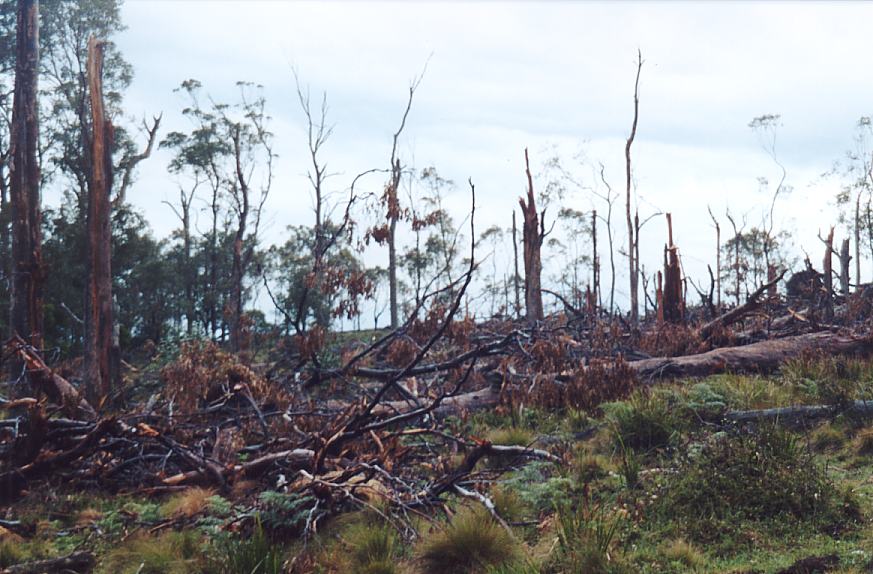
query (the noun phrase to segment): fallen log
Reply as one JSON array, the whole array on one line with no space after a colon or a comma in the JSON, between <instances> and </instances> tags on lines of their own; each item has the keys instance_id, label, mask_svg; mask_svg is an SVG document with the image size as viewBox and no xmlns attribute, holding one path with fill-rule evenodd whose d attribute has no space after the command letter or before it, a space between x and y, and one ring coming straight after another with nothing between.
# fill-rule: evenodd
<instances>
[{"instance_id":1,"label":"fallen log","mask_svg":"<svg viewBox=\"0 0 873 574\"><path fill-rule=\"evenodd\" d=\"M828 332L818 332L779 339L763 341L744 346L720 348L701 354L667 358L654 358L626 363L643 380L652 380L669 377L702 376L726 372L770 372L779 368L786 360L797 357L806 352L819 352L834 355L857 355L866 356L873 353L873 336L844 335Z\"/></svg>"},{"instance_id":2,"label":"fallen log","mask_svg":"<svg viewBox=\"0 0 873 574\"><path fill-rule=\"evenodd\" d=\"M8 567L0 571L0 574L53 574L61 572L77 573L83 574L92 570L95 565L95 557L91 552L85 551L79 551L62 557L43 560L19 564Z\"/></svg>"},{"instance_id":3,"label":"fallen log","mask_svg":"<svg viewBox=\"0 0 873 574\"><path fill-rule=\"evenodd\" d=\"M45 395L54 403L62 407L68 416L78 416L93 419L97 417L94 409L72 384L49 368L35 350L18 335L14 335L5 342L6 350L24 364L32 387Z\"/></svg>"},{"instance_id":4,"label":"fallen log","mask_svg":"<svg viewBox=\"0 0 873 574\"><path fill-rule=\"evenodd\" d=\"M764 420L772 420L793 423L828 418L841 413L850 416L862 418L873 417L873 401L855 400L847 406L842 407L831 405L806 405L742 411L731 411L724 414L724 420L737 423Z\"/></svg>"}]
</instances>

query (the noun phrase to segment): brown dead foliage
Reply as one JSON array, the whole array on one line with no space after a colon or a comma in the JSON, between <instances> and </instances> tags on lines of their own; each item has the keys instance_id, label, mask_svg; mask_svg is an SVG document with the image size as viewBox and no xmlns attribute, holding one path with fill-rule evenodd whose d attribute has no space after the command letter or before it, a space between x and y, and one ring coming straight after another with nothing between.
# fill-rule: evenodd
<instances>
[{"instance_id":1,"label":"brown dead foliage","mask_svg":"<svg viewBox=\"0 0 873 574\"><path fill-rule=\"evenodd\" d=\"M208 341L193 341L184 343L177 360L165 366L161 371L161 378L165 385L163 392L166 398L175 400L176 408L183 413L195 412L207 403L239 391L249 392L256 401L275 397L275 391L268 382L246 365L242 364L237 357L223 350L215 343Z\"/></svg>"},{"instance_id":2,"label":"brown dead foliage","mask_svg":"<svg viewBox=\"0 0 873 574\"><path fill-rule=\"evenodd\" d=\"M657 357L673 357L696 354L708 351L710 347L699 337L697 330L686 325L679 324L661 323L644 332L641 337L639 348L649 355Z\"/></svg>"},{"instance_id":3,"label":"brown dead foliage","mask_svg":"<svg viewBox=\"0 0 873 574\"><path fill-rule=\"evenodd\" d=\"M527 397L526 403L550 409L563 409L569 407L590 412L595 410L603 403L622 399L628 396L639 384L636 373L624 363L609 364L597 361L586 367L580 367L568 376L557 377L553 376L534 382L530 393ZM509 393L513 400L525 397L525 389L517 389Z\"/></svg>"}]
</instances>

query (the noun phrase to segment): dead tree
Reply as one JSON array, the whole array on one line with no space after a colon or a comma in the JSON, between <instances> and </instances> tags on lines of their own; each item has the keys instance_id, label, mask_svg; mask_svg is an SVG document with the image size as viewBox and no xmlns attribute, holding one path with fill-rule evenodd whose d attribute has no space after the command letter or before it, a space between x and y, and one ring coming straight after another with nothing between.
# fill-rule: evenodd
<instances>
[{"instance_id":1,"label":"dead tree","mask_svg":"<svg viewBox=\"0 0 873 574\"><path fill-rule=\"evenodd\" d=\"M516 215L513 209L512 216L512 233L514 264L514 272L513 281L514 289L516 318L520 318L521 311L520 294L520 278L518 260L518 249L517 234Z\"/></svg>"},{"instance_id":2,"label":"dead tree","mask_svg":"<svg viewBox=\"0 0 873 574\"><path fill-rule=\"evenodd\" d=\"M681 323L684 317L681 270L678 255L678 249L673 242L672 219L670 212L667 216L668 230L668 243L664 250L664 282L662 300L663 313L659 311L659 317L668 322L676 324Z\"/></svg>"},{"instance_id":3,"label":"dead tree","mask_svg":"<svg viewBox=\"0 0 873 574\"><path fill-rule=\"evenodd\" d=\"M823 260L823 270L824 294L825 298L824 305L824 319L829 322L833 319L833 267L832 263L834 228L831 227L825 243L825 254Z\"/></svg>"},{"instance_id":4,"label":"dead tree","mask_svg":"<svg viewBox=\"0 0 873 574\"><path fill-rule=\"evenodd\" d=\"M850 262L851 258L850 251L849 239L845 238L842 243L839 254L840 268L840 284L841 294L846 297L849 294L850 282Z\"/></svg>"},{"instance_id":5,"label":"dead tree","mask_svg":"<svg viewBox=\"0 0 873 574\"><path fill-rule=\"evenodd\" d=\"M716 271L715 275L716 293L716 307L720 309L721 305L721 244L720 225L718 221L714 216L710 208L708 206L708 211L716 230Z\"/></svg>"},{"instance_id":6,"label":"dead tree","mask_svg":"<svg viewBox=\"0 0 873 574\"><path fill-rule=\"evenodd\" d=\"M528 150L525 148L525 165L528 184L527 201L523 198L519 198L519 202L523 216L523 258L525 275L524 279L526 314L527 321L532 323L543 319L544 315L542 299L541 280L542 267L541 256L541 249L545 235L544 224L545 212L538 213L535 200L532 178L529 166Z\"/></svg>"},{"instance_id":7,"label":"dead tree","mask_svg":"<svg viewBox=\"0 0 873 574\"><path fill-rule=\"evenodd\" d=\"M631 196L632 182L631 147L635 139L638 121L639 103L639 81L642 64L641 54L638 50L637 70L634 91L634 116L630 134L626 141L625 151L626 169L626 215L628 234L628 254L630 281L630 316L632 323L636 324L638 320L638 298L639 266L638 255L639 251L638 240L638 217L636 226L631 215Z\"/></svg>"},{"instance_id":8,"label":"dead tree","mask_svg":"<svg viewBox=\"0 0 873 574\"><path fill-rule=\"evenodd\" d=\"M596 309L600 294L600 262L597 247L597 213L596 209L592 211L592 224L591 228L592 246L592 287L591 291L593 296L594 308Z\"/></svg>"},{"instance_id":9,"label":"dead tree","mask_svg":"<svg viewBox=\"0 0 873 574\"><path fill-rule=\"evenodd\" d=\"M88 45L88 81L92 119L92 132L90 140L90 169L88 208L88 256L89 282L86 300L85 351L84 369L89 397L94 405L98 405L110 396L118 372L113 367L113 357L118 357L118 350L113 348L113 319L111 257L110 194L112 186L112 153L115 128L105 114L103 96L102 76L104 43L91 36Z\"/></svg>"},{"instance_id":10,"label":"dead tree","mask_svg":"<svg viewBox=\"0 0 873 574\"><path fill-rule=\"evenodd\" d=\"M38 109L39 41L38 22L39 0L18 0L15 82L11 132L10 196L12 219L12 260L10 322L12 333L21 335L32 347L41 348L43 331L43 277L41 247L40 169L38 155L39 126Z\"/></svg>"}]
</instances>

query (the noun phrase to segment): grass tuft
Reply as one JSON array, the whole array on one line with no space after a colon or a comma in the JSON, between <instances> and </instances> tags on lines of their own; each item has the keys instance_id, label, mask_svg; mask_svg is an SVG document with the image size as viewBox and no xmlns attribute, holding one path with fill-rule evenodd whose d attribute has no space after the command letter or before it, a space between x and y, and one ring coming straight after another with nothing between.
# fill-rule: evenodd
<instances>
[{"instance_id":1,"label":"grass tuft","mask_svg":"<svg viewBox=\"0 0 873 574\"><path fill-rule=\"evenodd\" d=\"M419 553L419 560L424 574L442 574L446 573L467 574L482 572L491 567L505 567L519 560L518 544L503 527L498 524L488 515L483 512L466 510L460 512L443 530L435 533L427 540L422 543Z\"/></svg>"}]
</instances>

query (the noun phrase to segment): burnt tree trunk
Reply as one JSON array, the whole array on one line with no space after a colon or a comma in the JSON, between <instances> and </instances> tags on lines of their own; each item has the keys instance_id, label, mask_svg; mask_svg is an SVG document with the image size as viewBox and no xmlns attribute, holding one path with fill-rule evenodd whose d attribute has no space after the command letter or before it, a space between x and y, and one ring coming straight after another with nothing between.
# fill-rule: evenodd
<instances>
[{"instance_id":1,"label":"burnt tree trunk","mask_svg":"<svg viewBox=\"0 0 873 574\"><path fill-rule=\"evenodd\" d=\"M541 285L541 274L542 270L541 251L544 235L544 216L537 212L535 197L529 163L528 150L525 149L526 174L528 183L527 201L523 198L519 198L519 202L523 216L523 258L525 274L525 300L527 321L531 323L542 320L544 316Z\"/></svg>"},{"instance_id":2,"label":"burnt tree trunk","mask_svg":"<svg viewBox=\"0 0 873 574\"><path fill-rule=\"evenodd\" d=\"M43 324L43 282L41 244L40 173L38 155L39 122L38 113L39 36L38 27L39 0L19 0L17 17L16 64L11 136L10 198L12 221L12 253L10 323L12 333L19 335L36 348L42 348Z\"/></svg>"},{"instance_id":3,"label":"burnt tree trunk","mask_svg":"<svg viewBox=\"0 0 873 574\"><path fill-rule=\"evenodd\" d=\"M110 194L112 186L112 164L111 160L114 136L114 129L111 122L105 115L102 85L103 53L104 43L91 36L88 45L88 82L92 119L92 131L90 151L91 176L88 198L88 255L89 277L87 303L84 368L89 397L94 405L98 405L112 394L117 371L113 366L114 359L118 357L118 351L113 344L113 311L111 261Z\"/></svg>"}]
</instances>

